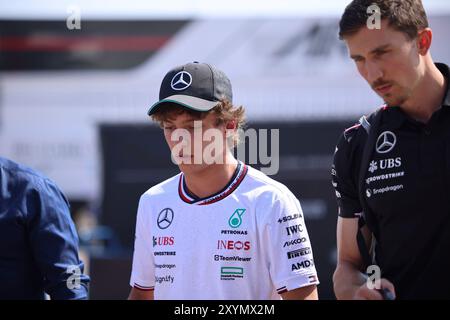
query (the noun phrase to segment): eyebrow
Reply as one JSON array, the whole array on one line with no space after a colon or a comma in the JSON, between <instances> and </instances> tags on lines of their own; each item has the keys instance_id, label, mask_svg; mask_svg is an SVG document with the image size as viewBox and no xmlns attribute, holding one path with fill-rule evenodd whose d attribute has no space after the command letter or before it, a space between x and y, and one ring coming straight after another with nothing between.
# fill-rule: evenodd
<instances>
[{"instance_id":1,"label":"eyebrow","mask_svg":"<svg viewBox=\"0 0 450 320\"><path fill-rule=\"evenodd\" d=\"M195 121L196 119L192 117L193 118L189 118L183 121L182 124L184 124ZM174 124L174 122L172 120L168 119L164 120L164 122L166 122L168 124Z\"/></svg>"},{"instance_id":2,"label":"eyebrow","mask_svg":"<svg viewBox=\"0 0 450 320\"><path fill-rule=\"evenodd\" d=\"M370 51L370 54L373 54L384 50L390 47L390 44L384 44ZM351 55L350 57L354 60L358 59L359 58L364 58L360 55Z\"/></svg>"}]
</instances>

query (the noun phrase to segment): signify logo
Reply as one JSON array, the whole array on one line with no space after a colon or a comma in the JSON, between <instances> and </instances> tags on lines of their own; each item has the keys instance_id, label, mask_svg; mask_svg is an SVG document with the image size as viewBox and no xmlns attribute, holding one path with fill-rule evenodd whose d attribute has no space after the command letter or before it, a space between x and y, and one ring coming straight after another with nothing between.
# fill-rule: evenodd
<instances>
[{"instance_id":1,"label":"signify logo","mask_svg":"<svg viewBox=\"0 0 450 320\"><path fill-rule=\"evenodd\" d=\"M160 283L158 284L162 284L164 282L173 283L174 279L174 277L170 275L165 275L167 276L155 276L155 282Z\"/></svg>"},{"instance_id":2,"label":"signify logo","mask_svg":"<svg viewBox=\"0 0 450 320\"><path fill-rule=\"evenodd\" d=\"M236 209L232 215L230 217L228 221L230 227L233 228L238 228L242 223L242 217L246 210L247 209Z\"/></svg>"},{"instance_id":3,"label":"signify logo","mask_svg":"<svg viewBox=\"0 0 450 320\"><path fill-rule=\"evenodd\" d=\"M235 280L241 278L243 278L244 273L244 269L240 267L221 267L221 280Z\"/></svg>"}]
</instances>

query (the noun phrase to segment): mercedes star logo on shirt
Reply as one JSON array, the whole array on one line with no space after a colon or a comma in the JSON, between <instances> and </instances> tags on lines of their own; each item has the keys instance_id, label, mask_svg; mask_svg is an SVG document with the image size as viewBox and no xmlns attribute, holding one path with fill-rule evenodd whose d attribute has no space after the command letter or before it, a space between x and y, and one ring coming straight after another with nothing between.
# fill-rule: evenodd
<instances>
[{"instance_id":1,"label":"mercedes star logo on shirt","mask_svg":"<svg viewBox=\"0 0 450 320\"><path fill-rule=\"evenodd\" d=\"M160 229L164 229L168 228L171 224L173 220L174 216L174 213L172 209L170 208L165 208L159 213L157 221L157 224Z\"/></svg>"},{"instance_id":2,"label":"mercedes star logo on shirt","mask_svg":"<svg viewBox=\"0 0 450 320\"><path fill-rule=\"evenodd\" d=\"M387 153L391 151L394 147L396 143L396 137L394 133L390 131L386 131L382 133L381 133L377 140L376 145L376 151L379 153Z\"/></svg>"},{"instance_id":3,"label":"mercedes star logo on shirt","mask_svg":"<svg viewBox=\"0 0 450 320\"><path fill-rule=\"evenodd\" d=\"M172 78L171 85L172 89L177 91L184 90L190 86L192 82L192 77L188 72L184 71L180 71Z\"/></svg>"}]
</instances>

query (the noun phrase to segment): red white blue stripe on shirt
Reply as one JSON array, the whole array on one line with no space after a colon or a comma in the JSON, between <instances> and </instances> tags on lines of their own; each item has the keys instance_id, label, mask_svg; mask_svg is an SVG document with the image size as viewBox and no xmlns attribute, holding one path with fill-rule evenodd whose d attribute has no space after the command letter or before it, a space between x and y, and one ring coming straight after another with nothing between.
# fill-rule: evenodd
<instances>
[{"instance_id":1,"label":"red white blue stripe on shirt","mask_svg":"<svg viewBox=\"0 0 450 320\"><path fill-rule=\"evenodd\" d=\"M183 172L180 176L178 189L180 198L185 202L190 204L205 205L211 204L219 201L225 198L234 192L246 176L248 170L248 166L241 162L239 162L237 167L232 177L227 185L220 191L208 197L202 198L197 197L189 192L185 182L185 178Z\"/></svg>"}]
</instances>

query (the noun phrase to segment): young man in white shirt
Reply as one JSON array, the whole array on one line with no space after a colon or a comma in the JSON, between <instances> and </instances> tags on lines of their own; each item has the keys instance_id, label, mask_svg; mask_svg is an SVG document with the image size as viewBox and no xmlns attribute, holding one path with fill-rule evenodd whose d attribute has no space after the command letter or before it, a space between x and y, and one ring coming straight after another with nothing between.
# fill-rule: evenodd
<instances>
[{"instance_id":1,"label":"young man in white shirt","mask_svg":"<svg viewBox=\"0 0 450 320\"><path fill-rule=\"evenodd\" d=\"M161 125L171 153L181 172L177 175L151 188L141 196L137 215L136 234L129 299L253 299L318 299L316 286L319 282L314 264L312 250L299 201L283 184L275 181L259 171L235 159L231 151L237 142L237 133L244 123L244 108L233 106L231 83L224 73L208 64L193 62L173 69L167 73L162 82L160 92L160 100L151 107L148 114Z\"/></svg>"}]
</instances>

